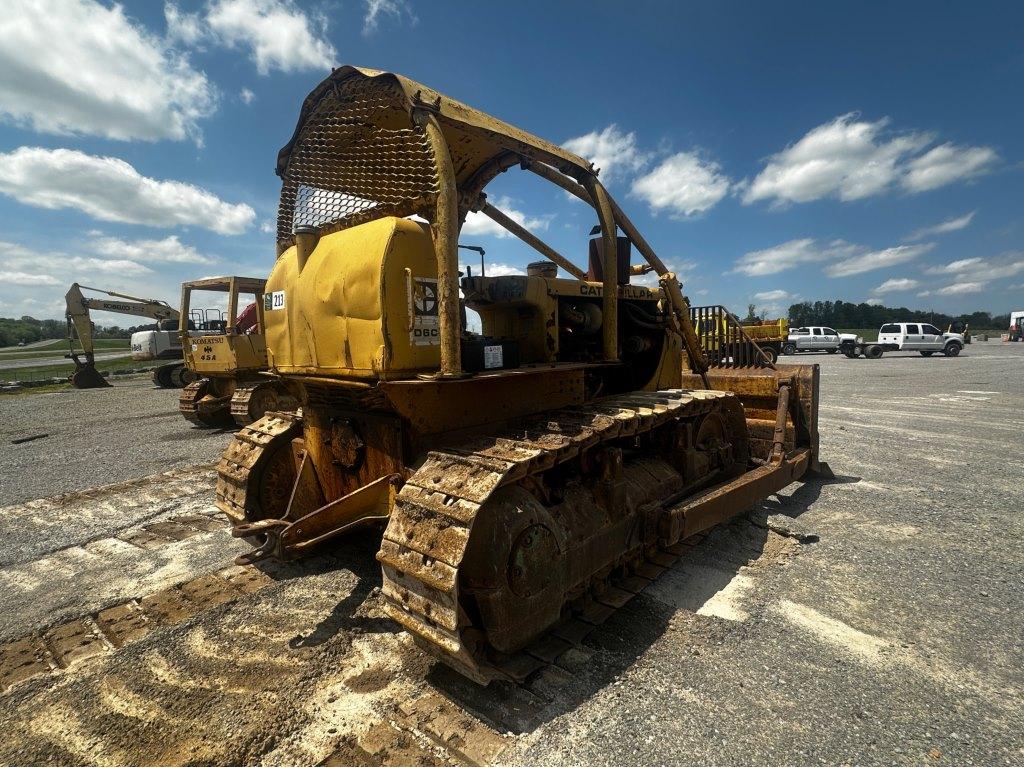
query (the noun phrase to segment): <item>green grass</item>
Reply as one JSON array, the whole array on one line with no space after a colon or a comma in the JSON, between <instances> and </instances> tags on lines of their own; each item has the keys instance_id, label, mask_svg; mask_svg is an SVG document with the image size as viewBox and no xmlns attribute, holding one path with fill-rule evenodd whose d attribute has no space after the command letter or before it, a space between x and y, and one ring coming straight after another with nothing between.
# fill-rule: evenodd
<instances>
[{"instance_id":1,"label":"green grass","mask_svg":"<svg viewBox=\"0 0 1024 767\"><path fill-rule=\"evenodd\" d=\"M38 394L52 393L67 390L71 388L70 383L60 383L47 385L23 388L13 392L3 392L0 396L8 397L27 396Z\"/></svg>"},{"instance_id":2,"label":"green grass","mask_svg":"<svg viewBox=\"0 0 1024 767\"><path fill-rule=\"evenodd\" d=\"M0 370L0 380L19 381L39 380L46 378L68 377L74 370L74 363L70 360L65 363L18 368L14 369ZM129 358L120 358L111 360L97 360L95 364L96 369L102 372L112 372L117 370L136 369L150 369L166 362L166 360L143 362L134 361Z\"/></svg>"}]
</instances>

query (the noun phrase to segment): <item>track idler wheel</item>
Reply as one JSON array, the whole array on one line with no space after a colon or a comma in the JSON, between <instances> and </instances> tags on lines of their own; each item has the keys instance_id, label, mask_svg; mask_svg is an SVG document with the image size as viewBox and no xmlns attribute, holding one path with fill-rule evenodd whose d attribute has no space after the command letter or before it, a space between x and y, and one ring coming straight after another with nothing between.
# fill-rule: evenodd
<instances>
[{"instance_id":1,"label":"track idler wheel","mask_svg":"<svg viewBox=\"0 0 1024 767\"><path fill-rule=\"evenodd\" d=\"M164 365L156 367L152 372L152 380L155 386L162 388L175 388L170 376L171 372L171 367Z\"/></svg>"},{"instance_id":2,"label":"track idler wheel","mask_svg":"<svg viewBox=\"0 0 1024 767\"><path fill-rule=\"evenodd\" d=\"M283 517L287 511L292 491L296 481L296 470L291 441L302 434L302 419L291 413L271 413L237 432L218 465L218 479L215 505L229 516L236 525Z\"/></svg>"},{"instance_id":3,"label":"track idler wheel","mask_svg":"<svg viewBox=\"0 0 1024 767\"><path fill-rule=\"evenodd\" d=\"M260 419L269 412L296 409L298 405L297 401L279 384L275 382L262 382L255 385L238 386L231 400L230 411L235 423L239 426L245 426Z\"/></svg>"},{"instance_id":4,"label":"track idler wheel","mask_svg":"<svg viewBox=\"0 0 1024 767\"><path fill-rule=\"evenodd\" d=\"M568 543L563 532L539 500L522 486L512 486L498 491L487 503L486 511L477 518L461 575L463 591L472 595L490 646L503 653L512 653L559 620L564 603L568 576Z\"/></svg>"}]
</instances>

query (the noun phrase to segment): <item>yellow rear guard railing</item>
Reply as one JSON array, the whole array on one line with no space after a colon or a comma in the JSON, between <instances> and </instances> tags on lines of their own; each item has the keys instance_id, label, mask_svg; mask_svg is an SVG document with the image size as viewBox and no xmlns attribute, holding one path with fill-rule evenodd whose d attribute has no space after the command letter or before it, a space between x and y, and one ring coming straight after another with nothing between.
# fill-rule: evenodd
<instances>
[{"instance_id":1,"label":"yellow rear guard railing","mask_svg":"<svg viewBox=\"0 0 1024 767\"><path fill-rule=\"evenodd\" d=\"M741 368L774 368L771 358L761 350L754 340L750 338L737 318L721 305L690 307L690 318L701 345L712 367Z\"/></svg>"}]
</instances>

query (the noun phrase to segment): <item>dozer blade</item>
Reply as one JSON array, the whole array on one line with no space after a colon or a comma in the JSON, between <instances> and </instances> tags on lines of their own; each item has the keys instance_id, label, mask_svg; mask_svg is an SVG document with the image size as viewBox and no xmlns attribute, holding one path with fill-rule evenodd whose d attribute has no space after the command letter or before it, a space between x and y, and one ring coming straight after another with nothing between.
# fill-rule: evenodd
<instances>
[{"instance_id":1,"label":"dozer blade","mask_svg":"<svg viewBox=\"0 0 1024 767\"><path fill-rule=\"evenodd\" d=\"M76 369L68 379L74 388L80 389L110 387L111 385L99 372L92 363L76 363Z\"/></svg>"},{"instance_id":2,"label":"dozer blade","mask_svg":"<svg viewBox=\"0 0 1024 767\"><path fill-rule=\"evenodd\" d=\"M827 465L819 461L818 411L819 407L819 367L813 365L776 365L776 369L748 367L712 367L706 372L711 389L734 392L744 406L750 440L751 456L766 462L770 458L774 443L780 384L789 383L790 407L786 420L784 448L787 454L799 448L806 448L810 451L808 471L827 475L830 471ZM704 387L700 377L684 369L682 386L697 389Z\"/></svg>"}]
</instances>

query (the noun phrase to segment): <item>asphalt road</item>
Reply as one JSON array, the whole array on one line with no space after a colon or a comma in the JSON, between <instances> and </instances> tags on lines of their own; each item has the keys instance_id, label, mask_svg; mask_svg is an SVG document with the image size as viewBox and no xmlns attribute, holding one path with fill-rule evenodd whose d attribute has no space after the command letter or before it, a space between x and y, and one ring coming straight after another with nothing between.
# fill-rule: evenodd
<instances>
[{"instance_id":1,"label":"asphalt road","mask_svg":"<svg viewBox=\"0 0 1024 767\"><path fill-rule=\"evenodd\" d=\"M45 356L26 359L5 360L0 356L0 371L14 369L65 364L69 365L73 363L63 355ZM129 357L131 354L130 350L118 350L114 351L96 351L95 360L108 360Z\"/></svg>"},{"instance_id":2,"label":"asphalt road","mask_svg":"<svg viewBox=\"0 0 1024 767\"><path fill-rule=\"evenodd\" d=\"M521 765L1021 765L1024 761L1024 622L1020 450L1024 422L1024 344L974 343L957 359L888 355L877 361L812 354L795 358L822 366L821 450L837 477L794 485L713 534L527 688L498 685L479 689L432 663L379 612L374 534L353 535L311 562L269 568L262 589L224 601L207 595L188 617L154 622L149 634L121 648L99 647L93 656L0 691L0 764L316 765L347 764L353 743L378 754L385 764L456 764L454 754L468 755L474 763ZM4 448L0 486L0 528L6 544L0 566L0 643L59 625L48 641L81 615L99 622L98 611L127 600L145 612L154 592L180 583L186 591L245 547L221 529L153 542L146 529L181 515L211 514L212 473L199 468L50 502L20 501L213 460L228 438L191 429L173 413L173 393L122 382L115 389L0 399L3 441L46 426L52 437ZM440 727L444 705L457 712Z\"/></svg>"}]
</instances>

